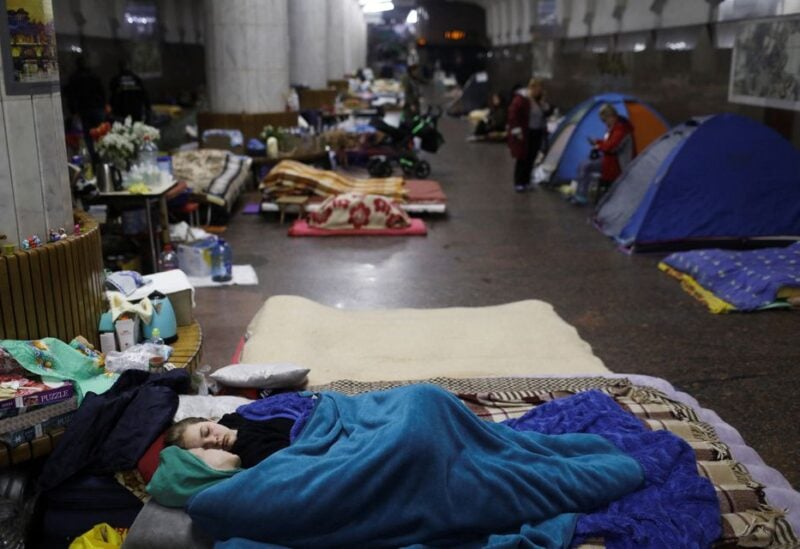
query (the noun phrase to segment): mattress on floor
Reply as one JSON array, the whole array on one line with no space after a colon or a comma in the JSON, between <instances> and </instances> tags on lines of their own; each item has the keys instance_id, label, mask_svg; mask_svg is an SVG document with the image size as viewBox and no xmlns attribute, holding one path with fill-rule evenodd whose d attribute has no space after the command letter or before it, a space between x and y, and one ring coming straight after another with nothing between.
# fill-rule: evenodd
<instances>
[{"instance_id":1,"label":"mattress on floor","mask_svg":"<svg viewBox=\"0 0 800 549\"><path fill-rule=\"evenodd\" d=\"M609 395L653 430L666 429L686 440L694 449L700 473L711 481L717 491L724 534L714 547L798 547L797 533L800 529L800 496L778 472L766 466L754 450L746 445L736 430L724 422L712 411L701 408L693 397L677 391L665 380L646 376L609 374L601 376L530 377L461 379L441 378L422 380L440 386L456 394L471 409L486 421L499 421L520 416L535 406L583 391L597 389ZM211 543L183 511L165 508L150 501L139 515L125 543L125 548L210 547ZM421 380L364 382L342 380L312 388L352 394L416 383ZM598 539L582 547L603 547L603 541Z\"/></svg>"},{"instance_id":2,"label":"mattress on floor","mask_svg":"<svg viewBox=\"0 0 800 549\"><path fill-rule=\"evenodd\" d=\"M439 182L432 180L405 180L407 195L406 201L397 205L408 213L443 214L447 212L447 198ZM312 196L305 207L306 211L313 212L318 210L325 197L317 196ZM265 213L279 211L279 207L274 201L264 199L261 204L261 211Z\"/></svg>"},{"instance_id":3,"label":"mattress on floor","mask_svg":"<svg viewBox=\"0 0 800 549\"><path fill-rule=\"evenodd\" d=\"M488 307L432 309L346 310L326 306L298 296L275 296L268 299L250 323L240 359L243 363L294 363L310 369L309 384L320 384L342 379L369 381L400 379L425 379L433 376L472 377L507 375L600 374L610 372L573 327L560 318L551 305L542 301L530 300Z\"/></svg>"},{"instance_id":4,"label":"mattress on floor","mask_svg":"<svg viewBox=\"0 0 800 549\"><path fill-rule=\"evenodd\" d=\"M707 305L711 312L750 311L790 306L788 299L800 295L800 241L784 248L772 248L744 251L733 251L717 249L699 250L671 254L658 265L660 269L680 280L684 289Z\"/></svg>"}]
</instances>

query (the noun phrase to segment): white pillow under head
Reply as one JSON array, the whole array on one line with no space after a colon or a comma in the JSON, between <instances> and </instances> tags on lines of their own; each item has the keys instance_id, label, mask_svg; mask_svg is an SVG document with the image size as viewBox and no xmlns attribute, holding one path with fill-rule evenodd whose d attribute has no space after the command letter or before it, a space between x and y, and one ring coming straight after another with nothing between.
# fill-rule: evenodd
<instances>
[{"instance_id":1,"label":"white pillow under head","mask_svg":"<svg viewBox=\"0 0 800 549\"><path fill-rule=\"evenodd\" d=\"M238 407L253 402L252 400L242 397L236 396L211 396L189 395L179 395L179 405L173 420L177 422L188 417L197 417L217 420L226 414L235 412Z\"/></svg>"},{"instance_id":2,"label":"white pillow under head","mask_svg":"<svg viewBox=\"0 0 800 549\"><path fill-rule=\"evenodd\" d=\"M217 370L210 375L211 378L221 384L233 387L267 389L290 388L298 387L304 383L310 370L291 364L268 363L266 364L233 364Z\"/></svg>"}]
</instances>

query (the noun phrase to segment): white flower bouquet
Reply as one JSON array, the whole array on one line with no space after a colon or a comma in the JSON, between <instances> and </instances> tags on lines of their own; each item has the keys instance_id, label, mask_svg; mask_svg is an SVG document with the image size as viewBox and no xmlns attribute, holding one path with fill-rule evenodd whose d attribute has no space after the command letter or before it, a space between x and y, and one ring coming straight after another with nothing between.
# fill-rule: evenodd
<instances>
[{"instance_id":1,"label":"white flower bouquet","mask_svg":"<svg viewBox=\"0 0 800 549\"><path fill-rule=\"evenodd\" d=\"M104 162L111 163L121 171L126 171L135 160L142 145L146 139L156 142L161 137L158 129L140 122L132 123L130 116L122 123L116 122L112 125L105 123L99 127L94 135L97 135L95 149Z\"/></svg>"}]
</instances>

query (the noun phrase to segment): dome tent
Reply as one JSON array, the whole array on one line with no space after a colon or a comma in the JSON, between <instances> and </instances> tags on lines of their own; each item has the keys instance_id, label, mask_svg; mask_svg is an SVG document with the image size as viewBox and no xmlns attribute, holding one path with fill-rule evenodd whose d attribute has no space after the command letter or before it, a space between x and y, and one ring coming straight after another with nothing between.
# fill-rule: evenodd
<instances>
[{"instance_id":1,"label":"dome tent","mask_svg":"<svg viewBox=\"0 0 800 549\"><path fill-rule=\"evenodd\" d=\"M693 240L800 238L800 152L773 130L749 118L726 113L691 120L673 129L655 142L629 165L599 205L595 219L599 229L626 247L639 248Z\"/></svg>"},{"instance_id":2,"label":"dome tent","mask_svg":"<svg viewBox=\"0 0 800 549\"><path fill-rule=\"evenodd\" d=\"M556 182L576 179L579 164L584 160L589 158L591 147L588 138L601 138L608 130L600 118L598 112L602 105L606 103L610 104L633 124L635 151L640 152L669 128L662 116L649 105L632 96L610 93L594 96L580 104L566 114L563 120L550 138L551 145L545 158L539 167L540 179L544 178Z\"/></svg>"}]
</instances>

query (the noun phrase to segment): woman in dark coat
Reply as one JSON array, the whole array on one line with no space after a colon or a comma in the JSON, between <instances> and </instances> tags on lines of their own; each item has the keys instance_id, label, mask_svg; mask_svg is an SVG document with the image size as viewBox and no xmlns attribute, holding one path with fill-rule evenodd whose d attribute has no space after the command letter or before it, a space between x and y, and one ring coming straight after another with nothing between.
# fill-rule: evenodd
<instances>
[{"instance_id":1,"label":"woman in dark coat","mask_svg":"<svg viewBox=\"0 0 800 549\"><path fill-rule=\"evenodd\" d=\"M509 108L508 117L508 144L512 157L516 159L514 175L514 187L517 192L523 192L530 188L530 179L535 159L542 147L546 136L547 117L553 111L545 99L544 92L541 82L533 78L529 83L527 89L523 88L517 90L514 95Z\"/></svg>"}]
</instances>

